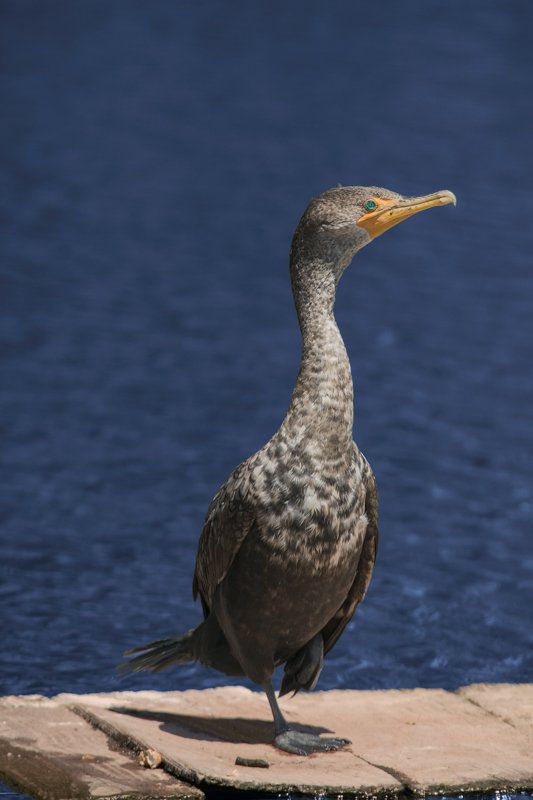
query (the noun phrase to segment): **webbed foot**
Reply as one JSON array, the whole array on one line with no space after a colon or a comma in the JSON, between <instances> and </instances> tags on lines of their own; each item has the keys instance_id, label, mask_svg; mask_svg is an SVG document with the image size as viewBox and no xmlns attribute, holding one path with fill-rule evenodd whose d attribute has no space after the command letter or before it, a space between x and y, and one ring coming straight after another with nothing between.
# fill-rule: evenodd
<instances>
[{"instance_id":1,"label":"webbed foot","mask_svg":"<svg viewBox=\"0 0 533 800\"><path fill-rule=\"evenodd\" d=\"M274 744L277 748L287 752L299 755L306 756L316 752L335 751L350 743L350 740L341 738L323 737L313 734L297 731L292 729L288 729L276 735L274 740Z\"/></svg>"}]
</instances>

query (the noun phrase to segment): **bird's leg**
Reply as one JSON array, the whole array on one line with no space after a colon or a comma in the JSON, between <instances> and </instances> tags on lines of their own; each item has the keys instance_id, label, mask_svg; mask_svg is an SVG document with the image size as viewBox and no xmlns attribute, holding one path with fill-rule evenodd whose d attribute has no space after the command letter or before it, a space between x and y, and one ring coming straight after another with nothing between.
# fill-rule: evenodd
<instances>
[{"instance_id":1,"label":"bird's leg","mask_svg":"<svg viewBox=\"0 0 533 800\"><path fill-rule=\"evenodd\" d=\"M270 681L264 688L270 705L274 720L275 728L275 734L276 738L280 734L284 733L289 730L289 725L282 713L278 703L274 689Z\"/></svg>"},{"instance_id":2,"label":"bird's leg","mask_svg":"<svg viewBox=\"0 0 533 800\"><path fill-rule=\"evenodd\" d=\"M305 756L315 752L334 751L350 743L347 739L328 737L321 737L315 734L298 731L290 727L281 711L271 681L263 687L266 693L274 719L275 729L274 743L277 748L295 754Z\"/></svg>"}]
</instances>

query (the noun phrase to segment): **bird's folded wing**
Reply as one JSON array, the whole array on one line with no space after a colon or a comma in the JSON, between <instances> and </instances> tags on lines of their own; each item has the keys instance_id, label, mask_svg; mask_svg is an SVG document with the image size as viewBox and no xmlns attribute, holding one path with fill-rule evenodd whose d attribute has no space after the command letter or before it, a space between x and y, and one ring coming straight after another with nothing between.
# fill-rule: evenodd
<instances>
[{"instance_id":1,"label":"bird's folded wing","mask_svg":"<svg viewBox=\"0 0 533 800\"><path fill-rule=\"evenodd\" d=\"M205 616L209 613L214 593L218 585L225 577L242 543L248 534L254 522L255 514L253 506L243 495L237 470L230 479L217 493L210 504L199 542L193 584L193 595L195 599L199 593Z\"/></svg>"},{"instance_id":2,"label":"bird's folded wing","mask_svg":"<svg viewBox=\"0 0 533 800\"><path fill-rule=\"evenodd\" d=\"M354 581L343 604L337 613L322 631L324 642L324 654L331 650L352 617L357 607L363 600L369 585L372 575L377 553L379 535L378 524L378 501L376 484L374 476L368 467L369 472L366 482L365 512L368 518L368 522L362 549Z\"/></svg>"}]
</instances>

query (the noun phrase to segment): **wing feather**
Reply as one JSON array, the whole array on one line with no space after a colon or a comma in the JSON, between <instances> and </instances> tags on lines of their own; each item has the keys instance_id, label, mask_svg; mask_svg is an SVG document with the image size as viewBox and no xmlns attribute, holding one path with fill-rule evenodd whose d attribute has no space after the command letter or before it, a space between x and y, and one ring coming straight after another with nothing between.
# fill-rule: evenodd
<instances>
[{"instance_id":1,"label":"wing feather","mask_svg":"<svg viewBox=\"0 0 533 800\"><path fill-rule=\"evenodd\" d=\"M378 498L375 477L368 466L368 475L366 481L365 511L368 521L365 537L354 581L343 604L335 616L325 627L322 632L324 640L324 654L330 651L341 635L357 608L364 598L371 579L376 558L379 538L378 521Z\"/></svg>"},{"instance_id":2,"label":"wing feather","mask_svg":"<svg viewBox=\"0 0 533 800\"><path fill-rule=\"evenodd\" d=\"M211 607L215 590L227 574L237 553L253 524L255 517L253 506L243 492L243 475L244 465L241 465L213 498L208 509L203 529L199 540L193 584L193 598L200 596L205 617Z\"/></svg>"}]
</instances>

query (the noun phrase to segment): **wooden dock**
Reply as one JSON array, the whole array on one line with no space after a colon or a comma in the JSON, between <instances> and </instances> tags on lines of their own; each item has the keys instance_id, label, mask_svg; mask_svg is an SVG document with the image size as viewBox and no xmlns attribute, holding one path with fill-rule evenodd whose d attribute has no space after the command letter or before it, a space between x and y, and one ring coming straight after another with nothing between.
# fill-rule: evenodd
<instances>
[{"instance_id":1,"label":"wooden dock","mask_svg":"<svg viewBox=\"0 0 533 800\"><path fill-rule=\"evenodd\" d=\"M299 757L278 751L270 745L273 729L265 696L240 687L180 692L123 692L87 695L60 695L51 699L35 696L0 698L0 779L21 791L44 800L174 798L201 800L206 792L224 789L269 793L294 792L306 794L393 797L408 794L455 794L533 789L533 684L479 684L449 692L442 690L342 691L315 692L280 701L287 718L304 729L334 733L352 740L342 751Z\"/></svg>"}]
</instances>

